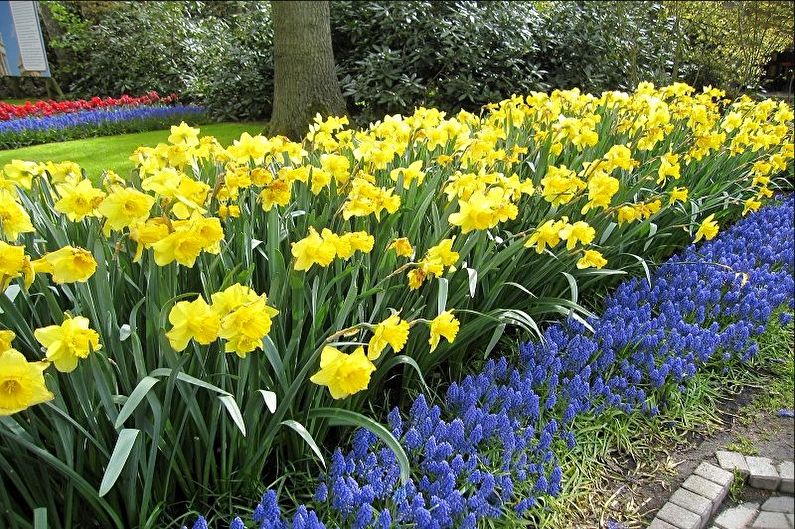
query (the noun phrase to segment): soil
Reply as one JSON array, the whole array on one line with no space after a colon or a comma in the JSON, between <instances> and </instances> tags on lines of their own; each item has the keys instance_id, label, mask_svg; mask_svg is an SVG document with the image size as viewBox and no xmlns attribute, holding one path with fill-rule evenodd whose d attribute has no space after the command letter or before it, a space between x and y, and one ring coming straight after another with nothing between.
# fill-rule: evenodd
<instances>
[{"instance_id":1,"label":"soil","mask_svg":"<svg viewBox=\"0 0 795 529\"><path fill-rule=\"evenodd\" d=\"M722 425L708 432L693 434L658 458L658 467L654 470L634 468L633 462L626 462L625 476L610 483L605 497L610 498L600 521L582 525L578 523L576 527L607 527L606 520L619 520L626 529L645 528L671 495L692 472L699 463L705 460L717 464L714 453L741 439L756 450L759 456L768 457L778 461L795 459L795 419L744 406L753 400L762 390L757 389L744 391L722 406ZM741 501L762 501L770 494L745 487Z\"/></svg>"}]
</instances>

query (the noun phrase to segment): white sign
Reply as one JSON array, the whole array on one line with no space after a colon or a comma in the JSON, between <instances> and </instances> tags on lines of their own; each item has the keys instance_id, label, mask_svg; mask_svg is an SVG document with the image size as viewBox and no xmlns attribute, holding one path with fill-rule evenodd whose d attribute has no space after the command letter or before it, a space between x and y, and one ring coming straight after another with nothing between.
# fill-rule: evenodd
<instances>
[{"instance_id":1,"label":"white sign","mask_svg":"<svg viewBox=\"0 0 795 529\"><path fill-rule=\"evenodd\" d=\"M14 25L16 32L22 66L27 72L45 72L48 68L35 2L31 1L21 1L15 0L9 2Z\"/></svg>"}]
</instances>

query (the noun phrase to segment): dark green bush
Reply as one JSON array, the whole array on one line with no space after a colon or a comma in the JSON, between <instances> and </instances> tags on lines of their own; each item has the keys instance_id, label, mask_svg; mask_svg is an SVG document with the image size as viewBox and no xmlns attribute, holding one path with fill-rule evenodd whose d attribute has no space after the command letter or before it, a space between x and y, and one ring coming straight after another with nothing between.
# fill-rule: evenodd
<instances>
[{"instance_id":1,"label":"dark green bush","mask_svg":"<svg viewBox=\"0 0 795 529\"><path fill-rule=\"evenodd\" d=\"M543 30L536 35L540 51L537 57L539 64L546 72L545 80L554 88L580 87L583 91L632 90L640 81L669 82L675 51L672 35L675 22L664 15L660 2L646 1L571 1L567 2L549 2L543 11Z\"/></svg>"},{"instance_id":2,"label":"dark green bush","mask_svg":"<svg viewBox=\"0 0 795 529\"><path fill-rule=\"evenodd\" d=\"M332 38L338 75L351 115L363 122L424 105L451 111L461 108L475 110L485 103L536 90L579 87L582 91L631 90L641 81L668 83L673 77L698 84L726 85L725 78L715 72L715 63L703 60L692 50L704 48L697 34L666 3L658 1L503 1L481 2L466 0L358 1L344 0L331 3ZM115 95L156 90L162 93L180 92L185 101L203 104L215 119L267 119L271 112L273 84L272 33L269 2L237 1L135 2L87 3L62 0L45 2L62 30L50 43L58 52L51 57L56 78L76 96Z\"/></svg>"},{"instance_id":3,"label":"dark green bush","mask_svg":"<svg viewBox=\"0 0 795 529\"><path fill-rule=\"evenodd\" d=\"M386 113L405 112L415 105L428 105L450 110L457 108L475 109L482 105L511 95L546 88L535 59L539 51L535 38L541 27L541 17L530 2L482 2L466 1L444 2L420 1L396 2L368 2L342 1L332 3L332 29L334 50L344 92L351 105L351 109L371 119Z\"/></svg>"}]
</instances>

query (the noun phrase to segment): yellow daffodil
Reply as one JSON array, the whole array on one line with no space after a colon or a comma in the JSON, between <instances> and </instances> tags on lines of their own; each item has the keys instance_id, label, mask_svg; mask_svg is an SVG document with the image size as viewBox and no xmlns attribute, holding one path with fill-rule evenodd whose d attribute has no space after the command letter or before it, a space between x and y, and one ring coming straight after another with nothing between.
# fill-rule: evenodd
<instances>
[{"instance_id":1,"label":"yellow daffodil","mask_svg":"<svg viewBox=\"0 0 795 529\"><path fill-rule=\"evenodd\" d=\"M71 317L67 315L61 325L54 325L34 330L34 337L46 350L46 359L54 364L55 368L61 372L71 372L76 368L79 359L87 358L90 353L100 349L99 334L94 330L90 329L88 319L81 316Z\"/></svg>"},{"instance_id":2,"label":"yellow daffodil","mask_svg":"<svg viewBox=\"0 0 795 529\"><path fill-rule=\"evenodd\" d=\"M149 217L151 209L155 202L154 197L131 188L120 188L107 195L97 209L99 213L107 219L107 226L111 229L116 230L120 230L132 225L145 222Z\"/></svg>"},{"instance_id":3,"label":"yellow daffodil","mask_svg":"<svg viewBox=\"0 0 795 529\"><path fill-rule=\"evenodd\" d=\"M679 156L673 153L667 153L662 156L660 160L660 166L658 169L658 174L657 185L664 185L668 176L676 180L680 178L680 166L678 162Z\"/></svg>"},{"instance_id":4,"label":"yellow daffodil","mask_svg":"<svg viewBox=\"0 0 795 529\"><path fill-rule=\"evenodd\" d=\"M437 347L442 336L449 342L453 342L460 328L460 323L450 311L444 311L430 322L430 334L429 343L431 347L430 351L433 352Z\"/></svg>"},{"instance_id":5,"label":"yellow daffodil","mask_svg":"<svg viewBox=\"0 0 795 529\"><path fill-rule=\"evenodd\" d=\"M585 245L591 243L595 236L595 230L583 221L578 221L573 224L566 224L559 232L560 238L567 241L566 249L573 250L578 243Z\"/></svg>"},{"instance_id":6,"label":"yellow daffodil","mask_svg":"<svg viewBox=\"0 0 795 529\"><path fill-rule=\"evenodd\" d=\"M85 179L75 184L69 183L64 183L57 186L57 191L61 198L54 204L55 210L66 215L72 222L78 222L91 215L97 215L96 209L102 201L106 194L102 191L93 187L90 180Z\"/></svg>"},{"instance_id":7,"label":"yellow daffodil","mask_svg":"<svg viewBox=\"0 0 795 529\"><path fill-rule=\"evenodd\" d=\"M55 396L47 389L42 372L50 365L46 362L28 362L22 354L12 348L0 354L0 416L8 416L23 410L31 406L52 400Z\"/></svg>"},{"instance_id":8,"label":"yellow daffodil","mask_svg":"<svg viewBox=\"0 0 795 529\"><path fill-rule=\"evenodd\" d=\"M322 154L320 158L322 169L333 176L338 186L342 186L348 183L350 179L350 162L348 158L344 156L336 154Z\"/></svg>"},{"instance_id":9,"label":"yellow daffodil","mask_svg":"<svg viewBox=\"0 0 795 529\"><path fill-rule=\"evenodd\" d=\"M719 230L719 226L714 220L714 214L709 214L702 222L700 226L695 235L694 243L699 241L703 238L710 240L714 238L717 234Z\"/></svg>"},{"instance_id":10,"label":"yellow daffodil","mask_svg":"<svg viewBox=\"0 0 795 529\"><path fill-rule=\"evenodd\" d=\"M97 264L92 254L87 250L70 246L66 246L56 251L47 253L39 259L31 262L34 272L51 274L54 283L63 283L86 282L96 271Z\"/></svg>"},{"instance_id":11,"label":"yellow daffodil","mask_svg":"<svg viewBox=\"0 0 795 529\"><path fill-rule=\"evenodd\" d=\"M632 206L627 205L623 205L618 208L617 212L617 216L618 224L621 225L625 223L631 223L641 218L641 214L639 210Z\"/></svg>"},{"instance_id":12,"label":"yellow daffodil","mask_svg":"<svg viewBox=\"0 0 795 529\"><path fill-rule=\"evenodd\" d=\"M235 308L221 319L220 337L226 340L225 349L227 353L235 352L240 358L245 358L248 353L262 348L262 341L270 331L272 324L272 318L278 314L278 310L266 305L267 299L266 295L261 295L251 302L246 303Z\"/></svg>"},{"instance_id":13,"label":"yellow daffodil","mask_svg":"<svg viewBox=\"0 0 795 529\"><path fill-rule=\"evenodd\" d=\"M744 208L742 214L744 216L753 211L757 211L762 205L761 201L755 199L752 197L744 201Z\"/></svg>"},{"instance_id":14,"label":"yellow daffodil","mask_svg":"<svg viewBox=\"0 0 795 529\"><path fill-rule=\"evenodd\" d=\"M32 186L32 182L33 178L39 176L41 172L39 166L36 162L14 159L9 163L4 165L2 173L5 177L16 185L26 190L30 190Z\"/></svg>"},{"instance_id":15,"label":"yellow daffodil","mask_svg":"<svg viewBox=\"0 0 795 529\"><path fill-rule=\"evenodd\" d=\"M408 281L408 285L411 290L415 290L421 287L424 282L427 276L426 272L421 268L416 268L409 271L407 275Z\"/></svg>"},{"instance_id":16,"label":"yellow daffodil","mask_svg":"<svg viewBox=\"0 0 795 529\"><path fill-rule=\"evenodd\" d=\"M535 247L538 254L542 254L547 246L551 249L558 245L561 239L560 234L561 230L567 225L568 218L564 217L560 220L550 219L540 226L537 227L525 243L525 247Z\"/></svg>"},{"instance_id":17,"label":"yellow daffodil","mask_svg":"<svg viewBox=\"0 0 795 529\"><path fill-rule=\"evenodd\" d=\"M25 248L22 246L16 246L10 245L0 240L0 292L4 291L7 282L19 276L22 272L26 261Z\"/></svg>"},{"instance_id":18,"label":"yellow daffodil","mask_svg":"<svg viewBox=\"0 0 795 529\"><path fill-rule=\"evenodd\" d=\"M14 241L23 233L29 233L35 231L28 214L9 191L0 189L0 238L10 241Z\"/></svg>"},{"instance_id":19,"label":"yellow daffodil","mask_svg":"<svg viewBox=\"0 0 795 529\"><path fill-rule=\"evenodd\" d=\"M577 261L576 265L578 269L583 269L593 267L600 269L606 265L607 261L600 252L593 250L585 250L582 257Z\"/></svg>"},{"instance_id":20,"label":"yellow daffodil","mask_svg":"<svg viewBox=\"0 0 795 529\"><path fill-rule=\"evenodd\" d=\"M399 177L402 175L403 179L403 188L408 189L411 185L413 181L417 181L418 185L422 184L425 177L425 172L422 171L423 163L421 159L412 163L407 167L401 167L394 169L390 172L390 178L397 183Z\"/></svg>"},{"instance_id":21,"label":"yellow daffodil","mask_svg":"<svg viewBox=\"0 0 795 529\"><path fill-rule=\"evenodd\" d=\"M688 197L688 189L685 187L674 187L670 194L669 204L673 204L678 201L681 202L686 202Z\"/></svg>"},{"instance_id":22,"label":"yellow daffodil","mask_svg":"<svg viewBox=\"0 0 795 529\"><path fill-rule=\"evenodd\" d=\"M195 146L199 145L199 141L198 136L200 132L200 129L191 127L182 121L179 125L171 126L170 130L170 134L167 139L169 143L177 145Z\"/></svg>"},{"instance_id":23,"label":"yellow daffodil","mask_svg":"<svg viewBox=\"0 0 795 529\"><path fill-rule=\"evenodd\" d=\"M409 323L401 319L397 314L393 314L383 321L375 326L374 333L368 344L368 348L367 355L370 360L375 360L379 358L384 348L388 345L392 346L394 352L398 352L402 350L408 340L409 332Z\"/></svg>"},{"instance_id":24,"label":"yellow daffodil","mask_svg":"<svg viewBox=\"0 0 795 529\"><path fill-rule=\"evenodd\" d=\"M589 179L587 185L589 202L580 210L584 214L594 208L608 208L613 196L619 191L619 180L610 176L604 175L596 175Z\"/></svg>"},{"instance_id":25,"label":"yellow daffodil","mask_svg":"<svg viewBox=\"0 0 795 529\"><path fill-rule=\"evenodd\" d=\"M375 367L365 354L363 347L358 347L352 354L346 354L331 346L325 346L321 353L320 370L309 378L315 384L327 387L333 399L342 399L366 389L369 384L372 372L375 371Z\"/></svg>"},{"instance_id":26,"label":"yellow daffodil","mask_svg":"<svg viewBox=\"0 0 795 529\"><path fill-rule=\"evenodd\" d=\"M169 313L169 321L173 327L165 334L171 346L175 351L180 352L186 348L190 340L194 339L197 343L204 345L210 344L217 339L220 327L220 319L217 312L213 311L201 296L192 302L184 301L177 302Z\"/></svg>"},{"instance_id":27,"label":"yellow daffodil","mask_svg":"<svg viewBox=\"0 0 795 529\"><path fill-rule=\"evenodd\" d=\"M0 330L0 357L6 351L10 350L12 347L12 343L16 336L14 332L10 330Z\"/></svg>"},{"instance_id":28,"label":"yellow daffodil","mask_svg":"<svg viewBox=\"0 0 795 529\"><path fill-rule=\"evenodd\" d=\"M333 243L322 238L313 227L310 227L308 236L303 239L292 244L292 255L297 259L293 268L297 271L309 270L315 264L325 267L329 265L333 260L336 254L336 249Z\"/></svg>"},{"instance_id":29,"label":"yellow daffodil","mask_svg":"<svg viewBox=\"0 0 795 529\"><path fill-rule=\"evenodd\" d=\"M394 250L397 255L403 257L410 257L414 254L414 249L407 238L403 237L395 240L388 246L388 248Z\"/></svg>"},{"instance_id":30,"label":"yellow daffodil","mask_svg":"<svg viewBox=\"0 0 795 529\"><path fill-rule=\"evenodd\" d=\"M292 184L289 180L278 178L265 185L259 196L262 207L265 212L270 211L274 205L285 206L289 203L291 196L291 190Z\"/></svg>"}]
</instances>

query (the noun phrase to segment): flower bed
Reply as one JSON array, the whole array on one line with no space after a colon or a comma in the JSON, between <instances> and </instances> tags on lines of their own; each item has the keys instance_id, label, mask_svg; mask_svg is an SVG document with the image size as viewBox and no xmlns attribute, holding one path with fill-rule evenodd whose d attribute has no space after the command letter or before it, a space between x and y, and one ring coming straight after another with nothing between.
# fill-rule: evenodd
<instances>
[{"instance_id":1,"label":"flower bed","mask_svg":"<svg viewBox=\"0 0 795 529\"><path fill-rule=\"evenodd\" d=\"M318 118L302 143L245 134L227 149L185 124L172 127L168 144L138 148L131 157L137 168L127 180L115 174L87 175L73 164L9 163L0 178L0 216L2 220L0 322L7 333L0 378L10 391L0 392L0 446L0 475L13 491L0 497L0 525L13 514L15 523L37 507L64 524L149 527L192 506L202 512L222 498L250 497L295 465L310 465L336 443L334 425L365 426L393 451L401 482L410 477L410 456L389 430L365 414L374 406L379 413L425 386L424 377L443 370L462 371L474 354L490 354L507 328L540 336L543 321L564 315L587 326L591 313L577 302L630 272L639 272L693 240L714 238L721 225L761 206L777 186L777 175L792 168L792 109L782 102L724 101L720 90L643 84L632 94L609 92L597 97L574 90L512 98L490 106L479 117L465 111L449 117L434 109L419 108L410 116L388 116L364 130L347 130L345 118ZM488 437L506 427L503 419L488 425Z\"/></svg>"},{"instance_id":2,"label":"flower bed","mask_svg":"<svg viewBox=\"0 0 795 529\"><path fill-rule=\"evenodd\" d=\"M40 117L28 117L0 122L0 150L52 142L161 129L183 121L194 123L201 121L205 110L201 107L190 105L176 105L174 106L142 106L98 108L91 110L83 110Z\"/></svg>"},{"instance_id":3,"label":"flower bed","mask_svg":"<svg viewBox=\"0 0 795 529\"><path fill-rule=\"evenodd\" d=\"M145 106L155 104L168 105L178 100L178 95L174 93L162 98L157 92L152 91L142 96L135 97L124 94L118 98L108 97L104 98L96 97L89 99L59 101L49 100L40 100L35 102L27 101L23 104L16 105L0 101L0 121L4 121L29 117L43 117L74 112L104 108Z\"/></svg>"},{"instance_id":4,"label":"flower bed","mask_svg":"<svg viewBox=\"0 0 795 529\"><path fill-rule=\"evenodd\" d=\"M666 401L701 369L722 369L748 360L758 352L754 337L762 333L773 311L783 304L791 311L795 302L795 246L792 236L795 201L791 196L780 205L768 207L735 225L714 241L692 246L668 260L649 278L627 280L606 300L603 315L589 320L593 333L573 319L546 329L543 341L522 344L518 357L490 360L483 371L450 386L443 403L434 404L431 398L420 394L405 415L396 408L389 414L390 428L411 458L414 477L401 486L395 454L364 428L354 432L351 451L335 450L328 473L322 476L313 501L297 508L292 518L281 515L274 491L267 491L250 517L259 529L380 528L400 527L435 528L474 528L479 520L506 516L532 517L534 507L543 504L543 497L560 493L562 472L557 462L563 450L574 448L577 436L574 420L581 414L598 414L610 407L665 416ZM193 529L208 527L203 518L196 522ZM245 527L239 517L231 525L232 529Z\"/></svg>"}]
</instances>

